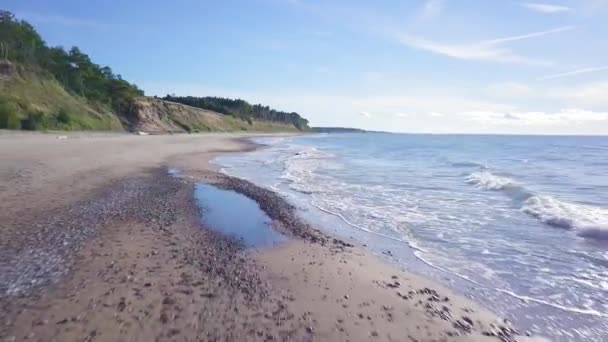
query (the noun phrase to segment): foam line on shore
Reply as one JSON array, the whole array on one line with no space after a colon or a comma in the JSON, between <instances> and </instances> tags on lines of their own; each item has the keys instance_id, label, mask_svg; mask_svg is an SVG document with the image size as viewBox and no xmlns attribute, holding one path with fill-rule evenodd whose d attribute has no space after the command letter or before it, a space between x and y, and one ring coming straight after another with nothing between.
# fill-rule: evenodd
<instances>
[{"instance_id":1,"label":"foam line on shore","mask_svg":"<svg viewBox=\"0 0 608 342\"><path fill-rule=\"evenodd\" d=\"M427 251L407 241L375 232L351 222L342 215L340 214L324 208L311 201L311 204L316 208L323 212L337 217L350 226L371 234L405 244L414 250L414 256L419 260L430 267L442 272L453 275L466 281L481 287L488 287L466 276L456 272L451 271L436 265L429 261L419 254ZM504 294L523 301L532 302L553 307L560 310L599 317L608 317L608 313L603 313L596 310L564 306L537 298L517 294L516 292L494 287L492 289Z\"/></svg>"}]
</instances>

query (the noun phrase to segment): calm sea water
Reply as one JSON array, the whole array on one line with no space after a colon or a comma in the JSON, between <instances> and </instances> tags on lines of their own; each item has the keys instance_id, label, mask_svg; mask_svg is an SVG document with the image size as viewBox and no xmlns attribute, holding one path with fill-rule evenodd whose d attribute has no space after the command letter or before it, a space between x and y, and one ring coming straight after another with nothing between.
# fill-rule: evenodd
<instances>
[{"instance_id":1,"label":"calm sea water","mask_svg":"<svg viewBox=\"0 0 608 342\"><path fill-rule=\"evenodd\" d=\"M491 136L366 134L331 134L283 138L264 138L259 140L270 147L253 153L226 155L216 160L226 173L248 179L260 185L280 192L298 207L303 217L331 233L353 239L405 269L433 278L510 319L523 329L558 340L605 341L608 335L608 137Z\"/></svg>"}]
</instances>

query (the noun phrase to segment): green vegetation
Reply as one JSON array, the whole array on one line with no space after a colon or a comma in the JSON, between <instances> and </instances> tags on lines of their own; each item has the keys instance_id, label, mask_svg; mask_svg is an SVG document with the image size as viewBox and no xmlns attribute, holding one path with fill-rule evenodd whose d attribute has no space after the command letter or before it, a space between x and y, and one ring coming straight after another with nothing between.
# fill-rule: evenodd
<instances>
[{"instance_id":1,"label":"green vegetation","mask_svg":"<svg viewBox=\"0 0 608 342\"><path fill-rule=\"evenodd\" d=\"M278 111L259 105L251 105L245 101L217 98L169 97L165 99L197 108L188 109L176 107L168 102L144 97L143 91L106 67L100 66L92 62L89 56L76 47L66 50L61 47L49 47L37 32L34 27L25 21L17 19L11 12L0 10L0 129L49 130L145 130L155 132L191 132L249 130L268 131L308 130L308 122L297 114ZM205 111L200 109L216 111L224 115Z\"/></svg>"},{"instance_id":2,"label":"green vegetation","mask_svg":"<svg viewBox=\"0 0 608 342\"><path fill-rule=\"evenodd\" d=\"M122 130L122 126L118 117L114 115L108 106L90 101L79 96L71 94L53 77L41 72L29 70L24 67L19 67L14 70L14 75L5 79L0 79L0 105L4 112L10 111L10 116L20 124L7 125L5 120L0 119L0 128L36 130Z\"/></svg>"},{"instance_id":3,"label":"green vegetation","mask_svg":"<svg viewBox=\"0 0 608 342\"><path fill-rule=\"evenodd\" d=\"M42 38L30 24L16 19L13 14L7 11L0 11L0 55L6 60L19 63L27 66L31 69L52 75L66 90L72 94L80 96L88 100L108 105L117 111L124 109L134 97L140 96L144 93L134 85L122 79L121 75L117 75L108 67L102 67L92 62L88 56L76 47L72 47L68 52L61 47L48 47Z\"/></svg>"},{"instance_id":4,"label":"green vegetation","mask_svg":"<svg viewBox=\"0 0 608 342\"><path fill-rule=\"evenodd\" d=\"M21 125L20 120L15 107L9 101L4 101L0 99L0 128L16 129L20 129Z\"/></svg>"},{"instance_id":5,"label":"green vegetation","mask_svg":"<svg viewBox=\"0 0 608 342\"><path fill-rule=\"evenodd\" d=\"M313 127L312 126L311 131L318 133L365 133L369 131L367 131L360 129L344 127Z\"/></svg>"},{"instance_id":6,"label":"green vegetation","mask_svg":"<svg viewBox=\"0 0 608 342\"><path fill-rule=\"evenodd\" d=\"M229 115L246 121L251 124L256 120L270 121L283 123L292 125L300 130L304 130L308 129L308 120L302 118L299 114L294 112L290 113L276 110L260 104L253 105L241 99L233 99L217 97L196 97L188 96L186 97L167 95L162 100L179 103L198 108L214 111L225 115Z\"/></svg>"},{"instance_id":7,"label":"green vegetation","mask_svg":"<svg viewBox=\"0 0 608 342\"><path fill-rule=\"evenodd\" d=\"M29 23L16 19L12 13L0 10L0 108L0 128L38 130L52 129L67 130L116 130L123 129L120 121L112 112L119 112L128 108L133 99L144 94L137 87L123 80L120 75L115 75L109 67L102 67L91 62L90 58L76 47L66 51L60 47L48 47L41 37Z\"/></svg>"}]
</instances>

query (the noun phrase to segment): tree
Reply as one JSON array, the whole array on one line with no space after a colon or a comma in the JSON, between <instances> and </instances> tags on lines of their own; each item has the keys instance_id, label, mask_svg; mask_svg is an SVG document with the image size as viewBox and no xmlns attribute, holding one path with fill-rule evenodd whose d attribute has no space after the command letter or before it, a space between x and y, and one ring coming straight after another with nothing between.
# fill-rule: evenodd
<instances>
[{"instance_id":1,"label":"tree","mask_svg":"<svg viewBox=\"0 0 608 342\"><path fill-rule=\"evenodd\" d=\"M72 47L67 53L62 47L48 47L41 37L29 23L17 20L11 12L0 10L0 56L15 62L22 63L28 66L39 68L49 73L62 84L67 91L92 101L108 105L117 104L113 109L117 111L125 107L125 103L132 101L134 97L143 95L142 91L136 86L122 79L121 75L115 75L109 67L102 67L92 62L89 56L76 47ZM116 95L120 98L111 98Z\"/></svg>"}]
</instances>

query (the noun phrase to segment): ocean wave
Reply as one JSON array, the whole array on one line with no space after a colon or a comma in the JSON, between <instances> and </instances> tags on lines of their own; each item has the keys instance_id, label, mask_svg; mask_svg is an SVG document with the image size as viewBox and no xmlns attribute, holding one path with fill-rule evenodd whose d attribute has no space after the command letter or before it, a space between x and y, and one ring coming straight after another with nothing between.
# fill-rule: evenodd
<instances>
[{"instance_id":1,"label":"ocean wave","mask_svg":"<svg viewBox=\"0 0 608 342\"><path fill-rule=\"evenodd\" d=\"M483 171L478 171L471 174L466 178L466 182L475 186L482 189L489 190L501 190L506 188L519 186L519 184L514 180L507 177L499 176L491 173L490 171L485 170Z\"/></svg>"},{"instance_id":2,"label":"ocean wave","mask_svg":"<svg viewBox=\"0 0 608 342\"><path fill-rule=\"evenodd\" d=\"M290 183L289 187L293 190L306 194L310 194L318 190L320 184L315 179L315 171L321 164L326 165L326 161L334 156L329 153L321 151L313 147L306 147L295 145L290 145L290 151L291 155L285 159L282 173L280 178L286 180Z\"/></svg>"},{"instance_id":3,"label":"ocean wave","mask_svg":"<svg viewBox=\"0 0 608 342\"><path fill-rule=\"evenodd\" d=\"M516 200L521 200L521 211L536 218L545 224L552 226L576 231L577 235L582 237L603 240L608 240L608 209L595 206L572 203L561 201L551 196L535 194L516 181L510 178L496 175L487 170L474 172L466 178L466 182L484 190L500 190L506 192L504 193Z\"/></svg>"},{"instance_id":4,"label":"ocean wave","mask_svg":"<svg viewBox=\"0 0 608 342\"><path fill-rule=\"evenodd\" d=\"M564 202L549 196L532 196L525 201L522 207L522 211L532 216L537 218L544 223L556 227L575 230L578 236L605 240L608 239L608 209L593 206Z\"/></svg>"}]
</instances>

